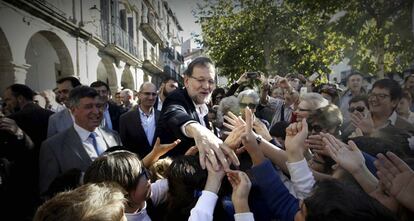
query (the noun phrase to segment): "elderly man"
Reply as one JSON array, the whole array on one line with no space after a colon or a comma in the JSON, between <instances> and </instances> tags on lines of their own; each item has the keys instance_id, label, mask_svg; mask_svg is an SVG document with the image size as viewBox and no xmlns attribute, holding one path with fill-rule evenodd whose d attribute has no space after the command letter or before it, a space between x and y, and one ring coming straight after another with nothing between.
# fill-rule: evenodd
<instances>
[{"instance_id":1,"label":"elderly man","mask_svg":"<svg viewBox=\"0 0 414 221\"><path fill-rule=\"evenodd\" d=\"M57 93L60 99L64 104L66 108L54 114L50 117L49 122L47 133L47 137L50 137L56 134L65 130L73 125L73 120L69 108L69 95L71 90L77 86L81 85L78 79L74 77L70 76L69 77L65 77L57 81Z\"/></svg>"},{"instance_id":2,"label":"elderly man","mask_svg":"<svg viewBox=\"0 0 414 221\"><path fill-rule=\"evenodd\" d=\"M156 124L161 113L153 107L157 97L157 90L155 85L150 82L144 82L140 87L138 96L140 101L138 105L131 110L123 114L120 118L120 133L121 139L124 145L131 151L138 154L142 159L151 151L153 146L155 143L157 136L155 132L156 130Z\"/></svg>"},{"instance_id":3,"label":"elderly man","mask_svg":"<svg viewBox=\"0 0 414 221\"><path fill-rule=\"evenodd\" d=\"M74 124L70 127L43 142L40 152L40 157L39 161L40 167L40 190L42 194L47 190L51 182L59 175L71 169L77 168L84 172L94 160L107 149L113 146L117 146L121 145L120 137L112 131L104 128L99 128L103 117L103 111L104 105L100 98L96 90L87 86L80 86L73 89L70 93L69 100L71 112L74 118Z\"/></svg>"},{"instance_id":4,"label":"elderly man","mask_svg":"<svg viewBox=\"0 0 414 221\"><path fill-rule=\"evenodd\" d=\"M188 68L185 72L184 82L185 88L176 90L168 96L164 102L160 120L157 129L163 143L171 143L178 138L182 141L176 148L171 151L172 155L184 154L188 148L195 144L199 151L200 162L203 168L205 168L205 160L208 158L217 169L219 166L218 160L225 168L229 168L229 162L227 162L226 155L231 159L234 164L239 164L238 160L235 154L231 149L224 145L222 141L207 128L209 125L207 117L208 113L208 108L206 104L209 102L212 92L215 86L215 70L211 60L205 57L200 57L195 59L189 64Z\"/></svg>"}]
</instances>

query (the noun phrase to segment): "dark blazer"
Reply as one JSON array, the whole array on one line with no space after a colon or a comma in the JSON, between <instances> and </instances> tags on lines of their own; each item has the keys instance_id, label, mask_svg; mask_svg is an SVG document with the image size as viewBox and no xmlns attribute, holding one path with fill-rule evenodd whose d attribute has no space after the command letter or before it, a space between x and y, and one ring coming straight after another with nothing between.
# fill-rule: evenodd
<instances>
[{"instance_id":1,"label":"dark blazer","mask_svg":"<svg viewBox=\"0 0 414 221\"><path fill-rule=\"evenodd\" d=\"M40 192L43 193L47 190L50 184L56 177L73 168L77 168L84 172L92 164L92 160L83 146L81 139L72 125L71 127L49 138L42 143L39 160L40 175L39 179ZM117 133L108 129L98 128L101 133L106 144L106 148L122 145L121 141Z\"/></svg>"},{"instance_id":2,"label":"dark blazer","mask_svg":"<svg viewBox=\"0 0 414 221\"><path fill-rule=\"evenodd\" d=\"M119 106L112 102L108 102L108 109L111 120L112 125L112 129L118 132L119 134L119 120L121 115L127 111L127 110Z\"/></svg>"},{"instance_id":3,"label":"dark blazer","mask_svg":"<svg viewBox=\"0 0 414 221\"><path fill-rule=\"evenodd\" d=\"M9 116L8 117L16 121L17 125L28 135L29 135L35 145L35 148L40 148L41 143L47 138L47 133L49 118L54 112L42 108L38 105L34 103L28 103L19 111Z\"/></svg>"},{"instance_id":4,"label":"dark blazer","mask_svg":"<svg viewBox=\"0 0 414 221\"><path fill-rule=\"evenodd\" d=\"M152 149L157 137L157 129L155 132L153 140L150 144L147 138L143 126L142 128L140 113L137 106L133 109L121 115L119 128L120 130L120 135L123 145L131 151L138 154L142 160ZM155 117L155 126L157 126L157 122L160 116L160 112L154 109Z\"/></svg>"},{"instance_id":5,"label":"dark blazer","mask_svg":"<svg viewBox=\"0 0 414 221\"><path fill-rule=\"evenodd\" d=\"M195 109L195 106L192 100L189 96L186 89L177 89L170 94L166 99L163 104L160 120L158 121L157 132L161 140L161 143L171 143L177 139L177 138L181 139L181 143L176 147L166 154L170 156L183 155L190 147L195 145L194 139L186 137L181 130L181 126L190 121L195 121L200 122L200 120ZM206 126L209 127L207 114L202 120L204 120Z\"/></svg>"}]
</instances>

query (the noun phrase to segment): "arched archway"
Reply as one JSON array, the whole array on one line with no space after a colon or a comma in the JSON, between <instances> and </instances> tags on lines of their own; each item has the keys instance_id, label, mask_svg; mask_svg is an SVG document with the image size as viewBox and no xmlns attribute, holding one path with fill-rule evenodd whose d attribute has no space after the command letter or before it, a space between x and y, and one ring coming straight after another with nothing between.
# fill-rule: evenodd
<instances>
[{"instance_id":1,"label":"arched archway","mask_svg":"<svg viewBox=\"0 0 414 221\"><path fill-rule=\"evenodd\" d=\"M97 80L103 81L103 82L107 83L111 90L112 94L116 93L118 88L117 81L116 71L115 70L112 59L108 57L103 57L99 63L97 69Z\"/></svg>"},{"instance_id":2,"label":"arched archway","mask_svg":"<svg viewBox=\"0 0 414 221\"><path fill-rule=\"evenodd\" d=\"M124 88L135 89L134 81L132 73L129 68L130 68L129 66L125 66L124 70L122 74L121 81L121 86Z\"/></svg>"},{"instance_id":3,"label":"arched archway","mask_svg":"<svg viewBox=\"0 0 414 221\"><path fill-rule=\"evenodd\" d=\"M14 71L13 66L10 61L13 61L11 50L7 39L2 29L0 27L0 80L0 94L4 91L6 87L14 83Z\"/></svg>"},{"instance_id":4,"label":"arched archway","mask_svg":"<svg viewBox=\"0 0 414 221\"><path fill-rule=\"evenodd\" d=\"M35 90L41 90L55 87L57 79L67 76L73 76L74 72L72 60L69 52L65 44L55 33L48 31L39 31L31 37L26 48L25 55L26 63L32 66L28 70L26 78L26 84Z\"/></svg>"}]
</instances>

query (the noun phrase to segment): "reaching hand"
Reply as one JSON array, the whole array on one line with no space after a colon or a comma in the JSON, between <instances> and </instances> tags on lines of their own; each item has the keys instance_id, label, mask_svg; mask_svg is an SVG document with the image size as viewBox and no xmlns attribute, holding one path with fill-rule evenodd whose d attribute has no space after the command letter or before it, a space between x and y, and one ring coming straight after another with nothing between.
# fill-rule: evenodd
<instances>
[{"instance_id":1,"label":"reaching hand","mask_svg":"<svg viewBox=\"0 0 414 221\"><path fill-rule=\"evenodd\" d=\"M311 150L316 153L324 155L329 156L329 154L326 149L325 147L325 143L323 142L322 137L321 135L310 135L305 141L305 146L306 148Z\"/></svg>"},{"instance_id":2,"label":"reaching hand","mask_svg":"<svg viewBox=\"0 0 414 221\"><path fill-rule=\"evenodd\" d=\"M239 116L237 116L231 112L229 111L225 116L224 114L224 119L229 123L224 122L223 125L227 128L231 130L232 130L236 127L245 125L246 124L243 119Z\"/></svg>"},{"instance_id":3,"label":"reaching hand","mask_svg":"<svg viewBox=\"0 0 414 221\"><path fill-rule=\"evenodd\" d=\"M160 144L160 139L161 138L157 137L156 142L153 148L153 151L156 156L160 157L162 156L172 149L178 145L181 141L180 139L175 140L173 143L167 144Z\"/></svg>"},{"instance_id":4,"label":"reaching hand","mask_svg":"<svg viewBox=\"0 0 414 221\"><path fill-rule=\"evenodd\" d=\"M234 150L240 147L242 140L241 141L241 136L245 130L245 126L243 125L244 126L239 126L235 128L230 132L228 133L226 132L224 133L228 135L224 142L226 144L232 149Z\"/></svg>"},{"instance_id":5,"label":"reaching hand","mask_svg":"<svg viewBox=\"0 0 414 221\"><path fill-rule=\"evenodd\" d=\"M237 84L241 85L243 83L247 81L248 81L247 74L247 72L243 73L237 81Z\"/></svg>"},{"instance_id":6,"label":"reaching hand","mask_svg":"<svg viewBox=\"0 0 414 221\"><path fill-rule=\"evenodd\" d=\"M184 155L188 156L189 155L196 155L194 154L198 153L198 149L197 146L191 146L185 153Z\"/></svg>"},{"instance_id":7,"label":"reaching hand","mask_svg":"<svg viewBox=\"0 0 414 221\"><path fill-rule=\"evenodd\" d=\"M356 128L359 128L363 133L367 134L371 134L374 129L374 124L370 113L366 114L366 116L364 116L364 114L357 111L358 112L351 113L351 121L352 125Z\"/></svg>"},{"instance_id":8,"label":"reaching hand","mask_svg":"<svg viewBox=\"0 0 414 221\"><path fill-rule=\"evenodd\" d=\"M253 165L255 165L259 164L265 160L264 156L262 152L259 148L258 143L256 139L257 137L255 133L254 133L252 129L253 125L253 115L251 111L247 106L245 110L246 124L245 131L242 136L242 142L244 146L245 150L247 150L252 159Z\"/></svg>"},{"instance_id":9,"label":"reaching hand","mask_svg":"<svg viewBox=\"0 0 414 221\"><path fill-rule=\"evenodd\" d=\"M328 134L323 134L323 140L326 144L326 148L328 151L332 159L340 165L344 169L352 174L356 173L363 169L365 165L365 160L362 153L353 141L349 141L347 145L341 141L337 139L332 135Z\"/></svg>"},{"instance_id":10,"label":"reaching hand","mask_svg":"<svg viewBox=\"0 0 414 221\"><path fill-rule=\"evenodd\" d=\"M249 211L248 204L248 198L251 187L251 182L247 174L241 171L228 171L227 174L228 179L233 189L232 196L232 201L235 207L236 213L245 212Z\"/></svg>"},{"instance_id":11,"label":"reaching hand","mask_svg":"<svg viewBox=\"0 0 414 221\"><path fill-rule=\"evenodd\" d=\"M290 162L296 162L301 160L304 158L303 154L304 150L305 140L307 138L308 134L308 126L305 118L300 122L291 123L286 130L286 134L285 145L289 163Z\"/></svg>"},{"instance_id":12,"label":"reaching hand","mask_svg":"<svg viewBox=\"0 0 414 221\"><path fill-rule=\"evenodd\" d=\"M207 158L218 171L220 164L227 170L229 169L229 163L227 159L230 159L233 164L237 166L239 165L239 161L234 151L225 144L207 128L197 123L191 123L186 126L186 130L190 135L190 136L194 138L196 146L198 147L200 163L203 169L207 168L205 167Z\"/></svg>"},{"instance_id":13,"label":"reaching hand","mask_svg":"<svg viewBox=\"0 0 414 221\"><path fill-rule=\"evenodd\" d=\"M360 128L356 128L354 132L350 133L352 134L347 137L349 138L354 138L363 136L363 133L361 129Z\"/></svg>"},{"instance_id":14,"label":"reaching hand","mask_svg":"<svg viewBox=\"0 0 414 221\"><path fill-rule=\"evenodd\" d=\"M206 166L208 173L207 181L206 182L205 187L204 189L217 194L221 186L222 180L225 174L223 167L220 166L218 170L214 169L212 165L208 159L206 162Z\"/></svg>"},{"instance_id":15,"label":"reaching hand","mask_svg":"<svg viewBox=\"0 0 414 221\"><path fill-rule=\"evenodd\" d=\"M272 139L272 137L269 132L268 128L266 126L260 119L256 118L255 119L253 123L253 128L257 134L261 135L264 139L268 141Z\"/></svg>"},{"instance_id":16,"label":"reaching hand","mask_svg":"<svg viewBox=\"0 0 414 221\"><path fill-rule=\"evenodd\" d=\"M383 154L377 154L378 160L374 163L378 170L377 174L380 179L380 182L383 183L385 191L398 200L402 204L406 207L413 211L414 211L414 171L402 160L397 156L391 152L387 152L385 157Z\"/></svg>"}]
</instances>

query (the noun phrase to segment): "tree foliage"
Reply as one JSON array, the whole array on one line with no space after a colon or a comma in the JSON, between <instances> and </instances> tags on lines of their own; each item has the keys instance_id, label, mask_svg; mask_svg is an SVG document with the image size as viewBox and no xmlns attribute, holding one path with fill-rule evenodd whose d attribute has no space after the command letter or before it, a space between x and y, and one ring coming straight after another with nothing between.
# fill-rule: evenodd
<instances>
[{"instance_id":1,"label":"tree foliage","mask_svg":"<svg viewBox=\"0 0 414 221\"><path fill-rule=\"evenodd\" d=\"M414 47L411 19L411 12L412 2L408 0L395 0L391 1L381 0L338 0L334 1L322 0L287 0L281 1L259 0L204 0L204 4L200 4L196 15L202 27L202 37L200 41L207 50L208 55L214 60L222 75L235 79L245 71L258 70L271 74L283 74L295 72L307 75L317 72L323 75L331 72L328 66L342 61L345 57L349 58L351 67L366 73L381 74L391 71L400 71L410 65L413 60Z\"/></svg>"}]
</instances>

